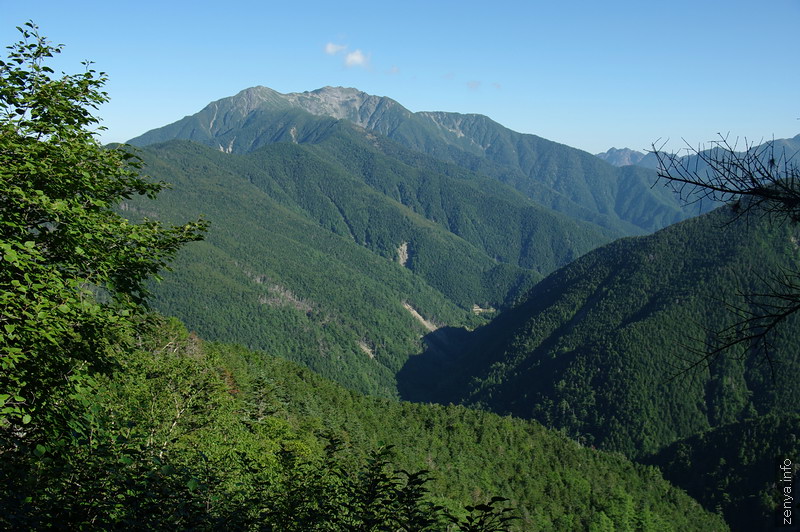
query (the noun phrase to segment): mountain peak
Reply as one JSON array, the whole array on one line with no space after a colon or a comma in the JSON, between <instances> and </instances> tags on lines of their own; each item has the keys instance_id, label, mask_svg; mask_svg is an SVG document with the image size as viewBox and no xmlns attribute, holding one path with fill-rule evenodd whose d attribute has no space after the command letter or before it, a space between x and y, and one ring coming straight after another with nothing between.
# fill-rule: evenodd
<instances>
[{"instance_id":1,"label":"mountain peak","mask_svg":"<svg viewBox=\"0 0 800 532\"><path fill-rule=\"evenodd\" d=\"M627 148L618 149L613 147L605 152L596 154L596 156L616 166L634 165L640 162L647 154Z\"/></svg>"},{"instance_id":2,"label":"mountain peak","mask_svg":"<svg viewBox=\"0 0 800 532\"><path fill-rule=\"evenodd\" d=\"M284 95L274 90L264 86L255 86L242 90L233 96L220 99L210 103L198 114L207 114L209 122L207 126L210 132L214 125L219 124L218 119L222 114L231 113L239 118L243 118L255 110L264 107L288 107Z\"/></svg>"},{"instance_id":3,"label":"mountain peak","mask_svg":"<svg viewBox=\"0 0 800 532\"><path fill-rule=\"evenodd\" d=\"M388 110L399 111L407 115L412 114L397 102L387 97L371 95L354 88L326 86L309 92L285 94L285 98L292 106L301 108L311 114L349 120L364 128L371 128Z\"/></svg>"},{"instance_id":4,"label":"mountain peak","mask_svg":"<svg viewBox=\"0 0 800 532\"><path fill-rule=\"evenodd\" d=\"M326 86L310 91L305 91L300 94L311 94L341 99L357 97L369 96L368 94L356 88L351 87L333 86Z\"/></svg>"}]
</instances>

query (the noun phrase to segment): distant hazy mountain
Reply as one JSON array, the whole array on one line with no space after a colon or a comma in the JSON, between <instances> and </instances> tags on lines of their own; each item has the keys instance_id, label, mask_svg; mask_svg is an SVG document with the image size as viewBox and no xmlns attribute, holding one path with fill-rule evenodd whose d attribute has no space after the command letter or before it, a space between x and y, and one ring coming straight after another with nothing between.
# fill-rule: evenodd
<instances>
[{"instance_id":1,"label":"distant hazy mountain","mask_svg":"<svg viewBox=\"0 0 800 532\"><path fill-rule=\"evenodd\" d=\"M230 97L213 102L196 114L147 133L129 142L140 146L177 138L197 141L227 152L245 153L269 143L278 141L308 143L314 137L293 123L295 110L302 110L316 115L348 120L359 126L384 135L410 149L491 177L513 187L540 204L574 218L592 223L618 236L645 233L681 220L699 211L684 207L670 191L662 187L652 188L656 178L652 171L636 167L616 168L588 153L531 135L516 133L481 115L434 112L411 112L392 99L370 95L354 89L327 87L310 92L282 94L265 87L253 87Z\"/></svg>"},{"instance_id":2,"label":"distant hazy mountain","mask_svg":"<svg viewBox=\"0 0 800 532\"><path fill-rule=\"evenodd\" d=\"M596 154L596 156L617 167L637 164L644 158L646 154L638 151L632 150L628 148L618 149L612 147L605 152Z\"/></svg>"},{"instance_id":3,"label":"distant hazy mountain","mask_svg":"<svg viewBox=\"0 0 800 532\"><path fill-rule=\"evenodd\" d=\"M778 139L771 141L778 150L785 150L787 154L791 155L800 152L800 133L794 137L790 139Z\"/></svg>"},{"instance_id":4,"label":"distant hazy mountain","mask_svg":"<svg viewBox=\"0 0 800 532\"><path fill-rule=\"evenodd\" d=\"M607 151L596 155L598 157L616 166L634 165L646 168L657 169L659 164L657 156L653 152L643 153L625 148L621 150L612 148ZM762 139L755 141L742 139L738 141L731 139L732 148L744 150L747 144L752 147L757 149L765 144L769 143L773 145L777 153L785 153L789 158L800 151L800 134L790 139L782 139L766 140ZM707 143L708 151L713 149L711 143ZM689 159L694 159L690 155Z\"/></svg>"},{"instance_id":5,"label":"distant hazy mountain","mask_svg":"<svg viewBox=\"0 0 800 532\"><path fill-rule=\"evenodd\" d=\"M411 360L401 377L408 398L480 405L498 412L536 419L550 426L562 428L578 440L637 456L702 430L758 414L799 410L800 390L796 384L800 376L800 316L795 315L783 323L770 351L776 370L774 377L769 365L757 351L731 352L687 373L681 373L695 357L688 348L703 349L711 333L732 325L737 319L724 302L747 306L739 294L764 291L764 277L783 268L800 269L800 228L756 218L736 219L728 207L676 224L647 237L621 239L585 255L537 284L525 302L464 339L463 345L444 358L441 352Z\"/></svg>"}]
</instances>

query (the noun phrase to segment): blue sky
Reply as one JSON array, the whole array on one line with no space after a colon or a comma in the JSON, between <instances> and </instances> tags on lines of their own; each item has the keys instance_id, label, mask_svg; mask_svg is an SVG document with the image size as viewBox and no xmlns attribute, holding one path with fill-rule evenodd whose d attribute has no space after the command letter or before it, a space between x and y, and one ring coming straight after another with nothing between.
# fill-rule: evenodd
<instances>
[{"instance_id":1,"label":"blue sky","mask_svg":"<svg viewBox=\"0 0 800 532\"><path fill-rule=\"evenodd\" d=\"M107 90L112 100L98 112L107 128L103 141L123 141L196 112L208 103L251 86L265 85L281 92L300 92L328 85L356 87L367 92L393 98L412 111L437 110L484 114L516 131L531 133L595 153L611 147L645 150L660 139L679 149L684 138L692 144L715 139L718 132L751 140L790 137L800 133L800 70L796 66L800 0L635 2L631 1L458 1L348 2L194 1L132 2L0 0L0 40L5 46L19 39L14 27L32 19L51 41L67 45L55 68L68 72L81 71L80 61L91 60L110 76Z\"/></svg>"}]
</instances>

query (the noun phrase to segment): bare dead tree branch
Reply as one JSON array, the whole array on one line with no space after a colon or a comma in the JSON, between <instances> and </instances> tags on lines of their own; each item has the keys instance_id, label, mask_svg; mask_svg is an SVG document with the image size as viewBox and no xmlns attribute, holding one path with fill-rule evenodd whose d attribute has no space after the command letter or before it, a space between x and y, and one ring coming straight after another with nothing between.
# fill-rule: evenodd
<instances>
[{"instance_id":1,"label":"bare dead tree branch","mask_svg":"<svg viewBox=\"0 0 800 532\"><path fill-rule=\"evenodd\" d=\"M800 222L800 168L795 160L796 154L787 154L785 150L776 149L774 141L758 145L744 141L743 151L738 151L738 140L730 142L726 136L720 135L720 140L713 141L709 149L694 148L689 145L680 153L667 153L654 144L652 152L658 160L658 178L668 183L684 202L691 204L705 200L732 204L735 211L744 214L757 211L777 216L781 221Z\"/></svg>"},{"instance_id":2,"label":"bare dead tree branch","mask_svg":"<svg viewBox=\"0 0 800 532\"><path fill-rule=\"evenodd\" d=\"M749 215L766 216L777 222L794 224L800 222L800 169L795 159L796 154L777 149L773 141L757 145L746 141L739 151L738 140L730 142L727 136L720 135L720 139L711 143L710 149L693 148L688 144L683 153L667 153L654 144L652 150L658 161L658 179L666 182L688 204L705 201L722 202L730 205L735 215L734 220ZM708 367L721 355L738 348L741 357L757 351L768 365L775 381L773 346L774 335L783 323L792 315L800 311L800 272L789 268L760 276L762 288L756 292L738 293L740 303L727 302L723 303L737 319L734 324L719 331L708 331L707 339L698 342L702 347L687 348L697 358L685 361L684 371L691 371L701 367Z\"/></svg>"}]
</instances>

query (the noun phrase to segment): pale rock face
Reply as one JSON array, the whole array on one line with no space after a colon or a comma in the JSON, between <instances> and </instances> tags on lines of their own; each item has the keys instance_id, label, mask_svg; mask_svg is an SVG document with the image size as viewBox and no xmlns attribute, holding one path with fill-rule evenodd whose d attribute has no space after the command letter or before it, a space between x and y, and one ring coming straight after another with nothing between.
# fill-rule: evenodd
<instances>
[{"instance_id":1,"label":"pale rock face","mask_svg":"<svg viewBox=\"0 0 800 532\"><path fill-rule=\"evenodd\" d=\"M375 129L376 124L389 112L401 111L404 116L410 116L412 114L390 98L370 95L356 89L340 87L323 87L323 88L308 92L286 94L286 98L292 105L319 116L328 116L339 119L346 119L365 129Z\"/></svg>"},{"instance_id":2,"label":"pale rock face","mask_svg":"<svg viewBox=\"0 0 800 532\"><path fill-rule=\"evenodd\" d=\"M408 244L407 242L402 242L397 251L398 255L397 260L399 264L403 266L407 266L408 261L409 257Z\"/></svg>"},{"instance_id":3,"label":"pale rock face","mask_svg":"<svg viewBox=\"0 0 800 532\"><path fill-rule=\"evenodd\" d=\"M616 166L620 166L633 165L638 163L645 157L644 153L626 148L620 149L612 148L603 153L596 154L596 156Z\"/></svg>"},{"instance_id":4,"label":"pale rock face","mask_svg":"<svg viewBox=\"0 0 800 532\"><path fill-rule=\"evenodd\" d=\"M458 116L454 118L447 119L446 113L440 112L422 112L421 115L427 117L438 126L450 132L460 138L466 136L462 128L463 116Z\"/></svg>"},{"instance_id":5,"label":"pale rock face","mask_svg":"<svg viewBox=\"0 0 800 532\"><path fill-rule=\"evenodd\" d=\"M368 120L382 98L370 95L354 89L339 87L326 87L314 91L301 93L291 93L286 95L287 100L294 105L316 115L333 117L339 119L347 119L353 121L362 127L366 127Z\"/></svg>"},{"instance_id":6,"label":"pale rock face","mask_svg":"<svg viewBox=\"0 0 800 532\"><path fill-rule=\"evenodd\" d=\"M371 95L353 88L327 86L313 91L283 94L263 86L258 86L243 90L232 98L233 108L241 119L253 111L266 106L275 107L298 108L315 115L349 120L361 127L372 130L387 111L400 111L406 116L411 116L410 112L389 98ZM210 118L213 126L216 116Z\"/></svg>"},{"instance_id":7,"label":"pale rock face","mask_svg":"<svg viewBox=\"0 0 800 532\"><path fill-rule=\"evenodd\" d=\"M407 302L403 302L402 305L427 331L431 332L436 331L439 327L435 324L427 320L414 308Z\"/></svg>"},{"instance_id":8,"label":"pale rock face","mask_svg":"<svg viewBox=\"0 0 800 532\"><path fill-rule=\"evenodd\" d=\"M361 350L371 359L375 359L375 353L373 349L365 342L363 340L358 342L358 345Z\"/></svg>"},{"instance_id":9,"label":"pale rock face","mask_svg":"<svg viewBox=\"0 0 800 532\"><path fill-rule=\"evenodd\" d=\"M486 152L492 145L490 138L477 139L473 137L473 133L476 129L480 130L484 122L489 121L488 117L476 114L467 114L444 112L439 111L435 112L424 112L417 113L419 116L428 120L457 140L466 140L470 146L477 148L481 152Z\"/></svg>"}]
</instances>

